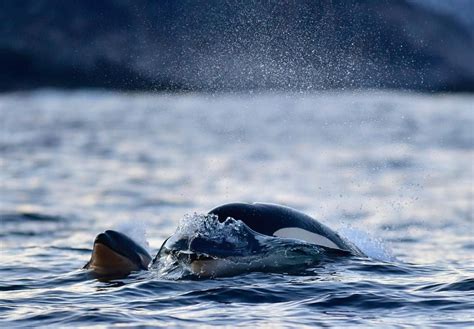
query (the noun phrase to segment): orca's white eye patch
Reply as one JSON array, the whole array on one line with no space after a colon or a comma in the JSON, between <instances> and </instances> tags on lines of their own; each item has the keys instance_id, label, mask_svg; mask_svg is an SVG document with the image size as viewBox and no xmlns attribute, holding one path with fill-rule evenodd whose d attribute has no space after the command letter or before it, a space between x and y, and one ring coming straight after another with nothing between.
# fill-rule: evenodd
<instances>
[{"instance_id":1,"label":"orca's white eye patch","mask_svg":"<svg viewBox=\"0 0 474 329\"><path fill-rule=\"evenodd\" d=\"M342 250L336 244L329 239L321 235L301 228L295 227L287 227L278 230L273 233L274 236L284 238L296 239L311 243L325 247Z\"/></svg>"}]
</instances>

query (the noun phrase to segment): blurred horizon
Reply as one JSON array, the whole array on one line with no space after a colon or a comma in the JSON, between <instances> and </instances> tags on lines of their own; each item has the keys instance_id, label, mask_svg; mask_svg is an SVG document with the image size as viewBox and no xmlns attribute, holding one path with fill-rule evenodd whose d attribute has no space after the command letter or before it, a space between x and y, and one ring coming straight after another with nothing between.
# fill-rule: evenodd
<instances>
[{"instance_id":1,"label":"blurred horizon","mask_svg":"<svg viewBox=\"0 0 474 329\"><path fill-rule=\"evenodd\" d=\"M397 1L323 0L249 2L229 1L155 1L151 0L62 2L57 0L4 1L0 5L0 61L2 65L0 91L27 90L38 88L102 88L115 90L174 91L303 91L368 89L411 90L426 92L474 92L474 15L474 2L461 0L443 2L412 0Z\"/></svg>"}]
</instances>

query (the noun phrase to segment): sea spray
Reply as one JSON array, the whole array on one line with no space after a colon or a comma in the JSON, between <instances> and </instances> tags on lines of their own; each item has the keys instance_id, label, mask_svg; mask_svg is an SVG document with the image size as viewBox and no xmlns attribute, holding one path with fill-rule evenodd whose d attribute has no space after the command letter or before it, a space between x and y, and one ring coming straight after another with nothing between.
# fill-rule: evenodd
<instances>
[{"instance_id":1,"label":"sea spray","mask_svg":"<svg viewBox=\"0 0 474 329\"><path fill-rule=\"evenodd\" d=\"M395 257L382 239L374 237L369 233L360 229L355 228L351 226L345 226L338 229L338 233L346 239L354 244L366 255L371 258L382 261L391 262L396 261Z\"/></svg>"}]
</instances>

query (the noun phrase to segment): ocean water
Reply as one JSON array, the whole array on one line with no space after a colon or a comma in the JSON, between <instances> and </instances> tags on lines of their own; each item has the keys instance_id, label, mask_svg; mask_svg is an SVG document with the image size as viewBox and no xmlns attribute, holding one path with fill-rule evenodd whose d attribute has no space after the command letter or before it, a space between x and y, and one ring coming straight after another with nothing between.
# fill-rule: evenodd
<instances>
[{"instance_id":1,"label":"ocean water","mask_svg":"<svg viewBox=\"0 0 474 329\"><path fill-rule=\"evenodd\" d=\"M474 95L430 95L388 92L330 92L314 94L154 94L42 90L0 95L0 172L1 252L0 275L0 323L1 327L160 326L180 327L225 325L229 326L286 327L314 326L359 327L427 326L468 327L474 326L474 225L473 221ZM106 228L124 231L155 254L165 238L172 234L184 217L193 218L222 203L237 201L280 203L301 210L334 229L358 246L368 257L340 257L315 264L298 271L249 272L229 277L206 279L162 276L156 271L137 272L125 279L102 282L80 269L88 261L95 236Z\"/></svg>"}]
</instances>

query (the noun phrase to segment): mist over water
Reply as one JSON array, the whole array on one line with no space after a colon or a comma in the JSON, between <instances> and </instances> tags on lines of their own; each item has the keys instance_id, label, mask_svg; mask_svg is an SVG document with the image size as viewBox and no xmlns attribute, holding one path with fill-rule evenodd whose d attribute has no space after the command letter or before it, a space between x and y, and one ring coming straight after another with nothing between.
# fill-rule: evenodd
<instances>
[{"instance_id":1,"label":"mist over water","mask_svg":"<svg viewBox=\"0 0 474 329\"><path fill-rule=\"evenodd\" d=\"M474 69L471 56L474 51L473 4L468 0L435 1L399 0L362 1L352 0L247 1L243 5L241 1L165 0L136 0L132 3L111 1L66 3L60 0L27 0L20 2L3 2L0 12L0 37L2 44L0 59L4 66L0 90L54 86L60 88L112 88L126 90L150 90L249 91L254 90L305 91L364 88L388 88L430 91L474 91Z\"/></svg>"},{"instance_id":2,"label":"mist over water","mask_svg":"<svg viewBox=\"0 0 474 329\"><path fill-rule=\"evenodd\" d=\"M218 325L297 326L304 325L371 326L470 326L473 322L474 246L472 212L474 98L470 95L426 95L397 92L374 92L187 94L161 94L41 90L0 95L1 208L0 321L5 326L169 325L174 326ZM129 234L155 254L165 238L173 234L184 214L203 213L220 204L235 201L263 201L288 205L309 214L348 238L366 253L370 258L347 257L315 264L298 273L249 273L232 277L203 280L166 280L153 271L134 273L127 279L101 283L80 269L89 259L94 236L105 229L117 229Z\"/></svg>"}]
</instances>

